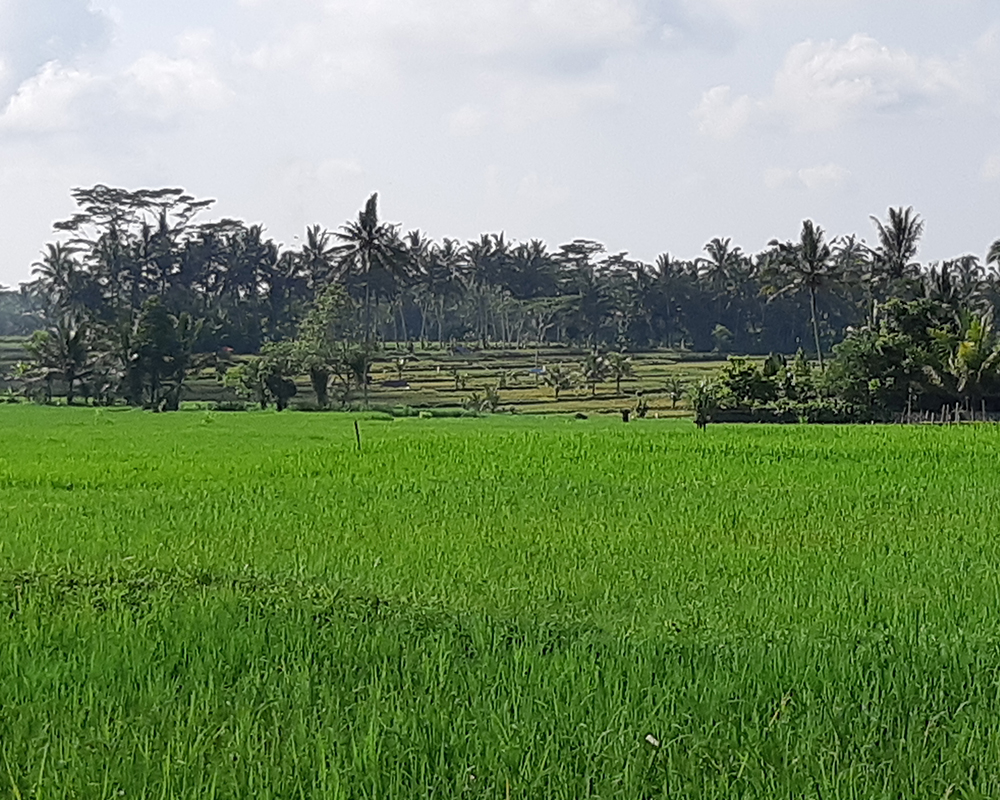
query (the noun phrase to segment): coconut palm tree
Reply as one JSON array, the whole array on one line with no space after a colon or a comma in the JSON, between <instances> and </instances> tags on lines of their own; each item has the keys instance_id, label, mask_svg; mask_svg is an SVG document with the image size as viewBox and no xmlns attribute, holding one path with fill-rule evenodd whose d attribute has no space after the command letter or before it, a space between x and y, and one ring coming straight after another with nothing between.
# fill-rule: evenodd
<instances>
[{"instance_id":1,"label":"coconut palm tree","mask_svg":"<svg viewBox=\"0 0 1000 800\"><path fill-rule=\"evenodd\" d=\"M874 252L878 265L890 281L897 281L915 274L919 266L914 261L918 250L919 242L924 230L924 223L911 207L888 208L888 219L884 222L872 215L871 220L875 224L879 243Z\"/></svg>"},{"instance_id":2,"label":"coconut palm tree","mask_svg":"<svg viewBox=\"0 0 1000 800\"><path fill-rule=\"evenodd\" d=\"M77 249L60 243L51 243L46 245L46 252L40 260L32 265L32 274L36 275L43 295L52 306L58 308L66 307L71 304L80 277L80 265L74 257Z\"/></svg>"},{"instance_id":3,"label":"coconut palm tree","mask_svg":"<svg viewBox=\"0 0 1000 800\"><path fill-rule=\"evenodd\" d=\"M721 239L716 237L706 244L704 249L709 258L701 258L697 259L700 277L707 281L714 291L721 293L725 292L739 263L744 257L739 247L731 247L731 238Z\"/></svg>"},{"instance_id":4,"label":"coconut palm tree","mask_svg":"<svg viewBox=\"0 0 1000 800\"><path fill-rule=\"evenodd\" d=\"M311 286L316 287L324 287L329 283L336 254L336 250L332 242L332 237L331 233L317 224L306 228L306 240L302 246L300 257L300 267L307 277Z\"/></svg>"},{"instance_id":5,"label":"coconut palm tree","mask_svg":"<svg viewBox=\"0 0 1000 800\"><path fill-rule=\"evenodd\" d=\"M722 239L716 237L706 244L704 249L709 258L698 258L695 262L698 280L707 287L714 309L712 323L723 325L727 322L726 313L736 299L738 289L750 271L747 257L739 247L733 247L730 238Z\"/></svg>"},{"instance_id":6,"label":"coconut palm tree","mask_svg":"<svg viewBox=\"0 0 1000 800\"><path fill-rule=\"evenodd\" d=\"M860 286L863 292L864 312L864 322L869 325L874 324L876 302L875 295L875 284L877 277L872 251L863 241L858 241L856 235L852 234L836 238L832 244L833 256L837 263L841 274L841 281L850 286Z\"/></svg>"},{"instance_id":7,"label":"coconut palm tree","mask_svg":"<svg viewBox=\"0 0 1000 800\"><path fill-rule=\"evenodd\" d=\"M407 272L397 226L379 221L378 213L378 193L372 193L356 221L346 223L333 235L341 242L334 250L340 279L352 278L362 284L364 291L364 331L366 350L370 349L372 338L372 302L377 299L378 288L375 284L377 277L403 275Z\"/></svg>"},{"instance_id":8,"label":"coconut palm tree","mask_svg":"<svg viewBox=\"0 0 1000 800\"><path fill-rule=\"evenodd\" d=\"M76 393L77 383L84 380L89 374L93 365L91 349L93 336L91 327L80 315L67 312L60 315L50 329L36 331L26 346L33 359L49 380L54 376L65 383L67 404L72 406Z\"/></svg>"},{"instance_id":9,"label":"coconut palm tree","mask_svg":"<svg viewBox=\"0 0 1000 800\"><path fill-rule=\"evenodd\" d=\"M976 314L966 310L960 313L958 335L954 336L935 331L936 337L949 351L944 366L952 379L959 395L970 405L982 397L986 388L996 380L1000 366L1000 345L994 326L991 312ZM931 376L938 378L937 382L943 384L941 376Z\"/></svg>"},{"instance_id":10,"label":"coconut palm tree","mask_svg":"<svg viewBox=\"0 0 1000 800\"><path fill-rule=\"evenodd\" d=\"M843 274L840 263L833 256L830 246L824 242L824 231L810 220L804 220L799 241L782 243L772 239L769 246L773 249L765 257L772 280L781 285L772 285L771 300L785 294L792 294L804 290L808 292L814 341L821 370L825 368L819 331L817 311L817 292L840 281Z\"/></svg>"},{"instance_id":11,"label":"coconut palm tree","mask_svg":"<svg viewBox=\"0 0 1000 800\"><path fill-rule=\"evenodd\" d=\"M996 239L991 245L987 254L986 263L989 264L1000 266L1000 239Z\"/></svg>"},{"instance_id":12,"label":"coconut palm tree","mask_svg":"<svg viewBox=\"0 0 1000 800\"><path fill-rule=\"evenodd\" d=\"M462 296L465 289L462 277L463 252L458 240L445 238L440 245L432 245L422 270L417 277L417 290L423 314L426 318L426 311L433 311L437 329L437 336L439 347L444 348L444 320L447 307L451 301ZM421 339L425 333L422 323Z\"/></svg>"}]
</instances>

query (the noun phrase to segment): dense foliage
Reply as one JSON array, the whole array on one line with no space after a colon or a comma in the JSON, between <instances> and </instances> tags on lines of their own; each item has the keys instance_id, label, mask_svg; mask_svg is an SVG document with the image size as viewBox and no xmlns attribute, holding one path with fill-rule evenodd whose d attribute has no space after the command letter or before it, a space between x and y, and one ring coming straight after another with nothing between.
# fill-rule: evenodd
<instances>
[{"instance_id":1,"label":"dense foliage","mask_svg":"<svg viewBox=\"0 0 1000 800\"><path fill-rule=\"evenodd\" d=\"M361 421L364 450L357 452L351 418L338 415L141 414L109 409L49 409L22 405L0 407L0 529L0 773L9 796L506 798L532 798L999 797L1000 551L994 529L1000 512L1000 429L994 426L714 427L700 435L690 425L515 417L476 420Z\"/></svg>"},{"instance_id":2,"label":"dense foliage","mask_svg":"<svg viewBox=\"0 0 1000 800\"><path fill-rule=\"evenodd\" d=\"M313 225L298 249L281 247L265 235L264 227L229 219L204 223L198 218L212 205L175 189L129 191L99 186L73 191L79 213L55 226L61 237L35 266L35 280L0 296L0 334L40 329L33 342L34 368L20 375L44 396L57 380L63 393L163 408L175 406L186 368L229 354L263 354L264 361L230 379L250 398L284 405L292 375L308 373L322 405L353 387L364 392L371 360L385 342L489 347L563 342L611 352L657 346L746 353L811 351L823 366L824 352L857 328L881 337L887 304L932 301L964 318L954 325L931 320L955 349L959 341L989 340L968 327L974 317L985 332L1000 301L1000 242L987 255L988 271L974 255L922 267L916 259L924 222L910 209L890 209L886 220L874 219L877 243L870 247L851 235L828 240L822 228L807 219L798 241L773 241L762 253L746 254L728 239L712 239L702 257L687 262L662 254L653 265L605 251L601 243L579 239L551 250L541 241L511 242L498 233L463 244L450 238L437 242L380 220L374 194L355 219L332 231ZM963 378L943 362L919 365L935 370L942 388L974 400L987 388L969 373ZM894 407L915 381L895 376L893 385L876 391L875 406ZM596 383L583 364L577 382ZM325 318L308 320L318 308Z\"/></svg>"},{"instance_id":3,"label":"dense foliage","mask_svg":"<svg viewBox=\"0 0 1000 800\"><path fill-rule=\"evenodd\" d=\"M934 298L927 297L907 302L895 299L878 308L872 324L848 331L846 339L834 347L834 358L828 370L814 368L801 351L791 363L773 354L760 364L744 358L731 358L717 380L705 383L692 398L700 421L786 421L843 422L922 418L940 414L970 418L1000 410L1000 344L990 312L978 312Z\"/></svg>"}]
</instances>

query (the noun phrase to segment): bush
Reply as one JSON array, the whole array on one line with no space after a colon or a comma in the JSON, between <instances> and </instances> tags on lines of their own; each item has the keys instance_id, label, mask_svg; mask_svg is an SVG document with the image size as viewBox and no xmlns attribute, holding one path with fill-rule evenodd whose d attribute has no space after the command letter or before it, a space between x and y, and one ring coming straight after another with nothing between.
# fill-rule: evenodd
<instances>
[{"instance_id":1,"label":"bush","mask_svg":"<svg viewBox=\"0 0 1000 800\"><path fill-rule=\"evenodd\" d=\"M209 405L209 410L224 412L244 412L249 410L253 406L250 403L239 400L222 400Z\"/></svg>"}]
</instances>

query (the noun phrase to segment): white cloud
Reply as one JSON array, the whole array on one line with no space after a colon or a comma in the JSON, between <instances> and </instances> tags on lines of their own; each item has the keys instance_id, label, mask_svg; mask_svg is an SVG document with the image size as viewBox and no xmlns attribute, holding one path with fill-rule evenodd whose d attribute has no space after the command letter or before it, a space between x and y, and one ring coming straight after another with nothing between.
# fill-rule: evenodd
<instances>
[{"instance_id":1,"label":"white cloud","mask_svg":"<svg viewBox=\"0 0 1000 800\"><path fill-rule=\"evenodd\" d=\"M4 101L27 80L38 74L43 65L54 62L67 66L75 65L80 55L100 49L109 42L111 26L107 17L93 6L89 0L0 0L0 59L4 64L4 70L0 74L0 101Z\"/></svg>"},{"instance_id":2,"label":"white cloud","mask_svg":"<svg viewBox=\"0 0 1000 800\"><path fill-rule=\"evenodd\" d=\"M317 162L301 160L294 160L287 163L282 169L281 174L282 182L286 185L300 189L308 187L313 187L334 181L361 176L365 174L365 170L359 161L354 158L328 158Z\"/></svg>"},{"instance_id":3,"label":"white cloud","mask_svg":"<svg viewBox=\"0 0 1000 800\"><path fill-rule=\"evenodd\" d=\"M901 49L890 49L869 36L855 34L846 43L805 41L792 47L775 77L771 95L756 99L746 95L734 97L729 86L715 87L704 94L701 104L693 113L702 132L717 138L731 137L753 120L781 122L796 131L834 130L849 121L881 113L910 111L920 108L932 108L971 99L972 93L966 86L961 65L937 59L921 59Z\"/></svg>"},{"instance_id":4,"label":"white cloud","mask_svg":"<svg viewBox=\"0 0 1000 800\"><path fill-rule=\"evenodd\" d=\"M80 123L84 96L92 95L102 82L91 74L72 68L67 68L54 61L47 64L34 76L23 83L9 100L0 118L0 130L36 133L48 133L76 127Z\"/></svg>"},{"instance_id":5,"label":"white cloud","mask_svg":"<svg viewBox=\"0 0 1000 800\"><path fill-rule=\"evenodd\" d=\"M955 67L937 59L920 59L901 49L890 49L868 36L857 34L842 45L830 41L819 43L806 41L792 48L775 79L773 95L766 103L772 110L787 117L797 128L809 130L832 129L848 119L870 113L946 102L963 96L962 82Z\"/></svg>"},{"instance_id":6,"label":"white cloud","mask_svg":"<svg viewBox=\"0 0 1000 800\"><path fill-rule=\"evenodd\" d=\"M275 38L255 53L260 65L306 60L328 65L341 60L336 54L357 56L365 50L369 55L361 60L389 61L396 64L419 51L420 55L447 59L456 55L486 60L517 56L531 64L543 61L564 67L575 56L586 59L600 58L606 51L635 44L654 26L654 16L637 0L497 0L472 4L466 0L342 0L298 0L300 15L288 11L288 18L308 19L279 31ZM277 0L259 0L254 7L274 4Z\"/></svg>"},{"instance_id":7,"label":"white cloud","mask_svg":"<svg viewBox=\"0 0 1000 800\"><path fill-rule=\"evenodd\" d=\"M754 113L756 104L750 97L745 95L733 99L731 86L724 85L713 88L704 93L700 105L691 114L698 122L699 131L716 139L729 139L733 137L745 127Z\"/></svg>"},{"instance_id":8,"label":"white cloud","mask_svg":"<svg viewBox=\"0 0 1000 800\"><path fill-rule=\"evenodd\" d=\"M106 122L111 114L118 115L118 126L129 115L152 118L162 121L192 112L213 111L225 105L233 96L208 59L212 49L211 37L204 32L192 32L181 37L176 44L182 56L172 57L160 52L148 52L123 69L87 69L55 60L46 63L34 74L22 81L10 97L0 116L0 131L44 133L73 130Z\"/></svg>"},{"instance_id":9,"label":"white cloud","mask_svg":"<svg viewBox=\"0 0 1000 800\"><path fill-rule=\"evenodd\" d=\"M244 56L245 62L265 74L303 74L326 90L365 93L399 88L416 77L450 85L463 100L444 116L449 129L455 136L479 133L490 118L516 129L542 119L574 114L593 103L604 103L616 96L616 88L603 70L610 56L644 46L663 46L661 38L666 11L674 7L676 0L661 5L641 0L499 0L471 3L466 0L291 0L293 8L285 16L297 21L279 29ZM277 0L245 0L257 13Z\"/></svg>"},{"instance_id":10,"label":"white cloud","mask_svg":"<svg viewBox=\"0 0 1000 800\"><path fill-rule=\"evenodd\" d=\"M208 63L191 58L171 58L160 53L148 53L137 60L124 71L121 91L128 105L136 112L164 120L188 111L210 111L225 105L231 97L230 92Z\"/></svg>"}]
</instances>

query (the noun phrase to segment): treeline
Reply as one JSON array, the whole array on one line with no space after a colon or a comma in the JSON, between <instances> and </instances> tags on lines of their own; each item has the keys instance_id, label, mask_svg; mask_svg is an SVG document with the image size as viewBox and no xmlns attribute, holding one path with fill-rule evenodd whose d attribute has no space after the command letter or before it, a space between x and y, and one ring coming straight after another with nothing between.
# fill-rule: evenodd
<instances>
[{"instance_id":1,"label":"treeline","mask_svg":"<svg viewBox=\"0 0 1000 800\"><path fill-rule=\"evenodd\" d=\"M185 370L221 353L266 354L270 364L251 390L276 401L290 370L309 370L315 382L343 374L343 385L367 386L366 370L382 345L512 347L560 343L614 351L660 347L749 354L809 350L819 359L853 330L875 330L890 300L906 303L927 300L988 322L1000 301L1000 242L992 246L984 263L972 254L925 266L916 259L924 222L910 208L889 209L886 220L874 218L875 245L870 247L853 235L831 238L809 220L796 241L773 241L763 251L749 255L726 239L712 239L701 258L681 260L664 253L652 264L607 251L599 242L580 239L551 249L542 241L515 242L495 233L464 243L449 238L437 241L380 220L374 194L356 217L335 230L312 226L299 247L282 247L266 236L264 227L235 220L201 221L212 201L195 199L178 189L128 191L100 186L72 191L78 213L54 226L61 240L47 245L30 282L0 296L0 335L33 333L34 364L22 366L22 379L51 387L53 376L95 399L168 407L177 403Z\"/></svg>"},{"instance_id":2,"label":"treeline","mask_svg":"<svg viewBox=\"0 0 1000 800\"><path fill-rule=\"evenodd\" d=\"M731 357L717 378L694 387L689 395L699 427L712 422L891 422L995 420L1000 408L1000 345L991 308L964 303L956 293L930 293L912 300L893 298L877 308L872 323L848 331L845 339L833 347L833 357L828 366L811 364L801 350L792 361L773 353L761 364L742 357Z\"/></svg>"}]
</instances>

